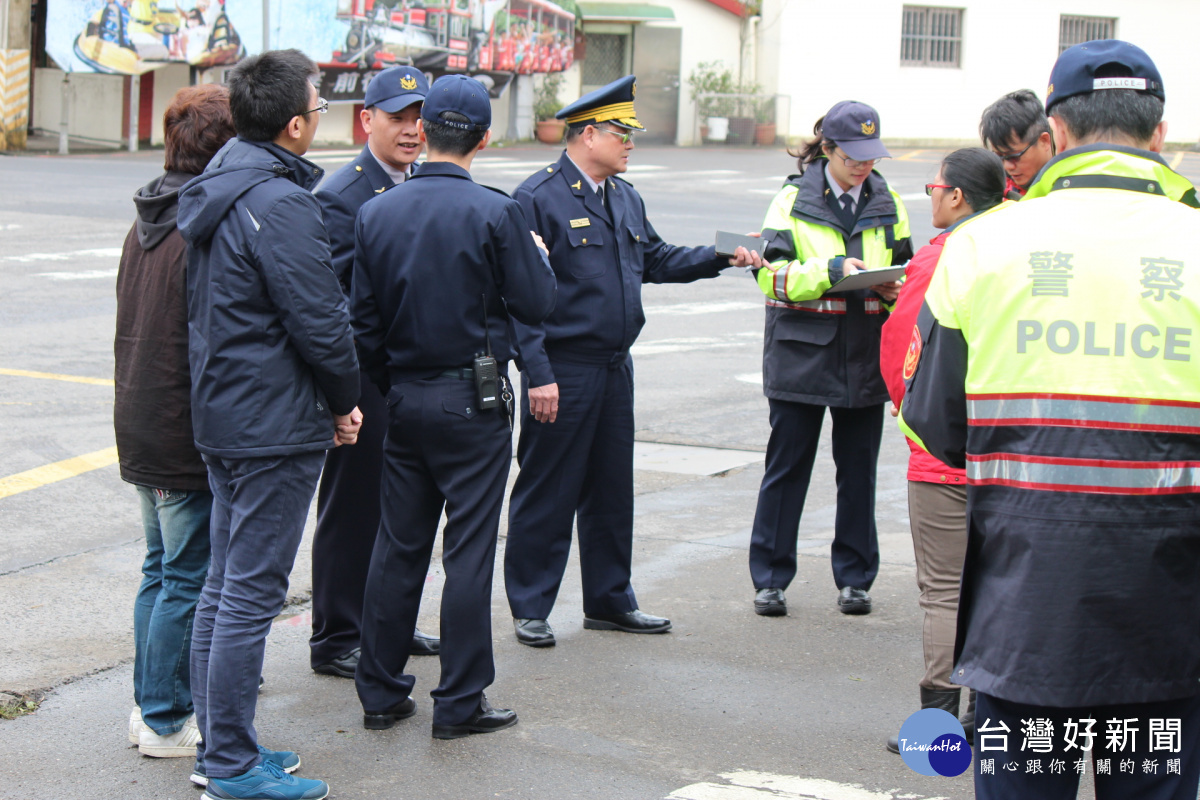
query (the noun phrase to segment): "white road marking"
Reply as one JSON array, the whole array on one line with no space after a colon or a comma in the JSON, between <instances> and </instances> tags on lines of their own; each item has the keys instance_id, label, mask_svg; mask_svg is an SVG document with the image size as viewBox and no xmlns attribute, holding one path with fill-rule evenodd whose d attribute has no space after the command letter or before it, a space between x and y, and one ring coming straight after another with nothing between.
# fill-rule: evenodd
<instances>
[{"instance_id":1,"label":"white road marking","mask_svg":"<svg viewBox=\"0 0 1200 800\"><path fill-rule=\"evenodd\" d=\"M700 783L686 786L671 793L666 800L899 800L904 797L913 800L948 800L943 797L924 798L911 794L896 794L892 791L882 792L870 791L856 784L847 784L821 779L813 779L751 771L740 771L721 775L728 783Z\"/></svg>"},{"instance_id":2,"label":"white road marking","mask_svg":"<svg viewBox=\"0 0 1200 800\"><path fill-rule=\"evenodd\" d=\"M318 158L331 158L335 157L356 156L361 152L361 149L332 149L326 150L322 149L308 152L305 156L309 161Z\"/></svg>"},{"instance_id":3,"label":"white road marking","mask_svg":"<svg viewBox=\"0 0 1200 800\"><path fill-rule=\"evenodd\" d=\"M752 193L758 194L769 195L773 196L779 193L779 189L748 189L747 192Z\"/></svg>"},{"instance_id":4,"label":"white road marking","mask_svg":"<svg viewBox=\"0 0 1200 800\"><path fill-rule=\"evenodd\" d=\"M763 385L763 377L761 372L757 372L755 373L740 374L735 376L735 379L739 381L760 386Z\"/></svg>"},{"instance_id":5,"label":"white road marking","mask_svg":"<svg viewBox=\"0 0 1200 800\"><path fill-rule=\"evenodd\" d=\"M709 337L687 337L664 339L635 344L631 349L632 353L638 356L646 356L662 354L743 346L747 344L753 344L752 339L761 339L761 332L743 332L734 335L733 340L727 337L723 338Z\"/></svg>"},{"instance_id":6,"label":"white road marking","mask_svg":"<svg viewBox=\"0 0 1200 800\"><path fill-rule=\"evenodd\" d=\"M647 315L694 315L741 310L755 310L764 308L763 303L758 303L742 301L724 301L720 302L701 302L654 306L646 306Z\"/></svg>"},{"instance_id":7,"label":"white road marking","mask_svg":"<svg viewBox=\"0 0 1200 800\"><path fill-rule=\"evenodd\" d=\"M36 277L45 277L54 280L82 280L106 278L115 278L118 274L118 269L112 269L110 270L92 270L73 272L56 272L36 273Z\"/></svg>"},{"instance_id":8,"label":"white road marking","mask_svg":"<svg viewBox=\"0 0 1200 800\"><path fill-rule=\"evenodd\" d=\"M29 263L39 261L68 261L73 259L94 257L101 258L119 258L122 252L122 248L102 248L88 249L62 253L34 253L22 255L5 256L3 260L21 263Z\"/></svg>"},{"instance_id":9,"label":"white road marking","mask_svg":"<svg viewBox=\"0 0 1200 800\"><path fill-rule=\"evenodd\" d=\"M901 200L908 201L927 199L928 195L923 191L919 193L901 194L900 196Z\"/></svg>"}]
</instances>

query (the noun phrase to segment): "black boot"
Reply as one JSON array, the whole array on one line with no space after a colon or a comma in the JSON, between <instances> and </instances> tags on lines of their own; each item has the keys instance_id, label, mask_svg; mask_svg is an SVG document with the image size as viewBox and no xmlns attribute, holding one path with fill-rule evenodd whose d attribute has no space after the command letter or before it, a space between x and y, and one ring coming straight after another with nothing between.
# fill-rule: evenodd
<instances>
[{"instance_id":1,"label":"black boot","mask_svg":"<svg viewBox=\"0 0 1200 800\"><path fill-rule=\"evenodd\" d=\"M946 690L928 689L920 686L921 709L938 708L944 710L953 715L957 715L959 709L960 689ZM889 738L887 745L888 751L896 754L900 754L898 733Z\"/></svg>"},{"instance_id":2,"label":"black boot","mask_svg":"<svg viewBox=\"0 0 1200 800\"><path fill-rule=\"evenodd\" d=\"M967 708L965 714L959 719L963 727L967 741L974 747L975 745L975 721L976 699L976 691L969 688Z\"/></svg>"}]
</instances>

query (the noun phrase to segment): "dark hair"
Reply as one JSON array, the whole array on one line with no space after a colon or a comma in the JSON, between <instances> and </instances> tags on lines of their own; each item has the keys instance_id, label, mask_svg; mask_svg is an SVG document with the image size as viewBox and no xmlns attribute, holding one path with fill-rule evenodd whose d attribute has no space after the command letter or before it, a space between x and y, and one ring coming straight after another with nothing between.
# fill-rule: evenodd
<instances>
[{"instance_id":1,"label":"dark hair","mask_svg":"<svg viewBox=\"0 0 1200 800\"><path fill-rule=\"evenodd\" d=\"M472 131L423 119L423 125L428 145L430 150L459 157L466 155L476 149L488 131ZM439 118L448 122L469 123L470 119L464 115L451 111L444 111L439 114Z\"/></svg>"},{"instance_id":2,"label":"dark hair","mask_svg":"<svg viewBox=\"0 0 1200 800\"><path fill-rule=\"evenodd\" d=\"M594 124L589 122L575 125L568 125L565 132L564 142L568 144L574 141L580 137L589 125Z\"/></svg>"},{"instance_id":3,"label":"dark hair","mask_svg":"<svg viewBox=\"0 0 1200 800\"><path fill-rule=\"evenodd\" d=\"M974 212L985 211L1003 202L1006 183L1006 175L1002 160L994 153L983 148L974 147L956 150L945 157L941 165L941 174L946 184L962 191L965 201Z\"/></svg>"},{"instance_id":4,"label":"dark hair","mask_svg":"<svg viewBox=\"0 0 1200 800\"><path fill-rule=\"evenodd\" d=\"M1116 138L1130 138L1141 144L1151 139L1163 115L1164 100L1139 90L1127 89L1106 89L1068 97L1054 104L1049 113L1062 122L1073 137L1079 140L1102 140ZM1129 77L1132 73L1127 67L1117 64L1108 64L1097 69L1094 77Z\"/></svg>"},{"instance_id":5,"label":"dark hair","mask_svg":"<svg viewBox=\"0 0 1200 800\"><path fill-rule=\"evenodd\" d=\"M823 135L822 128L825 117L823 116L815 122L813 129L814 138L804 143L796 152L790 146L787 150L788 154L798 159L797 167L799 173L803 174L808 166L820 157L826 156L825 149L836 147L836 143L828 139Z\"/></svg>"},{"instance_id":6,"label":"dark hair","mask_svg":"<svg viewBox=\"0 0 1200 800\"><path fill-rule=\"evenodd\" d=\"M242 139L261 142L272 141L286 128L292 118L308 111L310 78L318 73L317 65L298 49L269 51L244 59L231 69L227 78L230 96L230 106L237 135Z\"/></svg>"},{"instance_id":7,"label":"dark hair","mask_svg":"<svg viewBox=\"0 0 1200 800\"><path fill-rule=\"evenodd\" d=\"M987 107L982 115L979 127L980 138L984 145L999 149L1008 147L1011 138L1015 135L1020 142L1029 143L1051 130L1041 102L1033 91L1022 89L1007 94Z\"/></svg>"},{"instance_id":8,"label":"dark hair","mask_svg":"<svg viewBox=\"0 0 1200 800\"><path fill-rule=\"evenodd\" d=\"M212 84L183 87L174 96L164 115L165 170L196 175L200 174L216 152L236 134L229 104L229 91L223 86Z\"/></svg>"}]
</instances>

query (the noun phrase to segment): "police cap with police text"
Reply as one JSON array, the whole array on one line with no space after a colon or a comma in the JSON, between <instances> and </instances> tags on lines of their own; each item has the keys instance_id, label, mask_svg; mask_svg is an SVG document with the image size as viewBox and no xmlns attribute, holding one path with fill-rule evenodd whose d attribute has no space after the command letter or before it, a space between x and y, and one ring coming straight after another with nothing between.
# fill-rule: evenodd
<instances>
[{"instance_id":1,"label":"police cap with police text","mask_svg":"<svg viewBox=\"0 0 1200 800\"><path fill-rule=\"evenodd\" d=\"M491 105L487 89L479 81L460 74L453 74L440 77L433 84L422 108L421 117L427 121L469 131L486 131L491 125ZM441 117L444 112L454 112L466 118L466 122L448 120Z\"/></svg>"},{"instance_id":2,"label":"police cap with police text","mask_svg":"<svg viewBox=\"0 0 1200 800\"><path fill-rule=\"evenodd\" d=\"M834 105L827 113L823 119L821 130L823 137L836 143L849 158L860 161L870 161L882 158L890 158L890 154L880 139L880 126L877 112L869 105L855 101L843 101Z\"/></svg>"},{"instance_id":3,"label":"police cap with police text","mask_svg":"<svg viewBox=\"0 0 1200 800\"><path fill-rule=\"evenodd\" d=\"M367 109L374 107L386 113L396 113L413 104L423 102L429 90L428 80L420 70L410 66L396 66L381 71L369 82L365 93L364 104Z\"/></svg>"},{"instance_id":4,"label":"police cap with police text","mask_svg":"<svg viewBox=\"0 0 1200 800\"><path fill-rule=\"evenodd\" d=\"M1109 39L1088 42L1073 46L1062 53L1053 67L1046 96L1045 108L1048 114L1054 104L1069 97L1109 89L1130 89L1145 92L1165 101L1165 94L1161 76L1156 66L1144 50L1128 42ZM1124 75L1097 77L1098 72L1108 73L1128 73Z\"/></svg>"},{"instance_id":5,"label":"police cap with police text","mask_svg":"<svg viewBox=\"0 0 1200 800\"><path fill-rule=\"evenodd\" d=\"M588 124L608 123L618 125L627 129L642 131L646 128L637 120L634 109L634 99L636 92L636 79L634 75L628 75L587 94L557 112L556 118L564 120L571 126L578 126Z\"/></svg>"}]
</instances>

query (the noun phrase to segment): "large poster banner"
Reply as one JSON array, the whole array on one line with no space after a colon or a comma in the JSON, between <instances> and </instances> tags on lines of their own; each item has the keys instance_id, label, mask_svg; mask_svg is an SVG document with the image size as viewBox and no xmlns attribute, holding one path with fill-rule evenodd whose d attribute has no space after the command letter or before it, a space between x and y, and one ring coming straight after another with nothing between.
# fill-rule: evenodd
<instances>
[{"instance_id":1,"label":"large poster banner","mask_svg":"<svg viewBox=\"0 0 1200 800\"><path fill-rule=\"evenodd\" d=\"M574 57L575 16L573 0L563 0L562 5L548 0L286 0L268 0L270 16L269 42L272 48L298 47L319 63L371 71L409 62L429 72L504 72L512 74L562 71L570 66ZM65 71L137 75L170 63L185 63L200 69L231 64L263 47L263 0L49 0L46 51Z\"/></svg>"}]
</instances>

